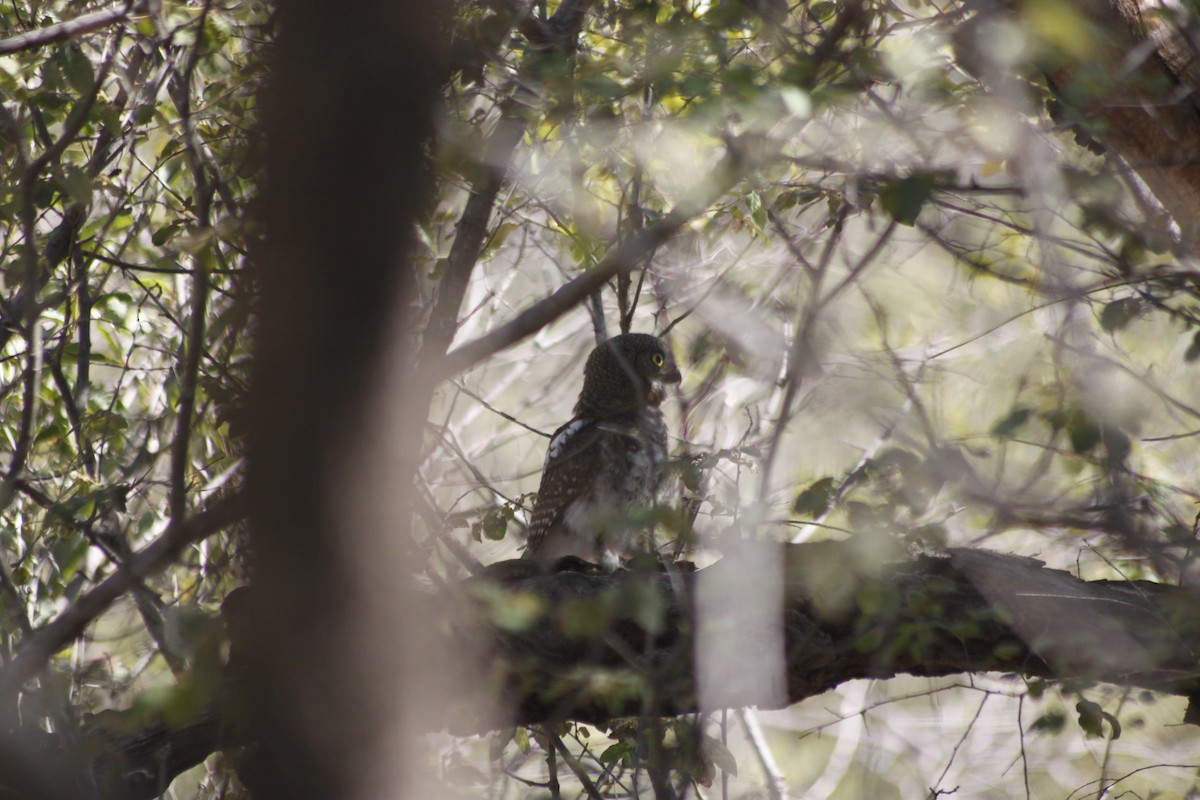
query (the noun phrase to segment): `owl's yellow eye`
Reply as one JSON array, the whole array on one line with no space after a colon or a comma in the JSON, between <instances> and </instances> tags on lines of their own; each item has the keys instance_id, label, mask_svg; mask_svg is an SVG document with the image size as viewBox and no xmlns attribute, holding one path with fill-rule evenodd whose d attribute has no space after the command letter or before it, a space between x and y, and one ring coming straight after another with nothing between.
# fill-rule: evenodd
<instances>
[{"instance_id":1,"label":"owl's yellow eye","mask_svg":"<svg viewBox=\"0 0 1200 800\"><path fill-rule=\"evenodd\" d=\"M655 367L662 367L664 364L664 357L660 354L656 353L652 355L651 361Z\"/></svg>"}]
</instances>

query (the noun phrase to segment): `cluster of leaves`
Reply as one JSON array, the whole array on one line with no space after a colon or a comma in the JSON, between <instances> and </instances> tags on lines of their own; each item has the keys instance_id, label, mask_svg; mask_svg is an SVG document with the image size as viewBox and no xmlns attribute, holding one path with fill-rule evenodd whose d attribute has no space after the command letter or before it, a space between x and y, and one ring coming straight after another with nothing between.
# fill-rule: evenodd
<instances>
[{"instance_id":1,"label":"cluster of leaves","mask_svg":"<svg viewBox=\"0 0 1200 800\"><path fill-rule=\"evenodd\" d=\"M501 782L488 777L472 766L467 753L455 752L447 769L447 776L456 788L478 790L490 785L501 786L510 780L528 787L544 787L553 792L558 790L557 778L544 782L534 776L537 762L548 757L567 760L566 769L579 774L582 760L592 760L601 766L597 775L587 778L591 796L636 791L639 780L649 782L645 772L647 764L654 762L671 765L669 781L682 793L711 788L721 771L733 775L738 774L738 765L733 755L721 740L704 732L697 719L681 718L656 723L624 718L604 728L576 723L505 729L488 738L488 754L491 761L503 767Z\"/></svg>"},{"instance_id":2,"label":"cluster of leaves","mask_svg":"<svg viewBox=\"0 0 1200 800\"><path fill-rule=\"evenodd\" d=\"M0 314L3 324L0 364L0 432L7 454L0 494L0 561L4 566L2 662L8 663L24 643L18 634L42 627L165 530L240 487L252 283L243 263L256 235L248 214L261 176L261 145L254 125L270 10L261 3L218 4L211 2L155 4L152 12L116 12L106 25L56 35L80 13L76 3L12 3L0 10L0 29L9 35L0 63ZM70 680L45 682L41 708L66 708L68 696L90 711L128 704L132 696L165 709L192 696L197 682L211 685L221 665L213 634L215 608L237 578L238 538L226 533L184 550L176 567L151 577L90 627L58 663Z\"/></svg>"}]
</instances>

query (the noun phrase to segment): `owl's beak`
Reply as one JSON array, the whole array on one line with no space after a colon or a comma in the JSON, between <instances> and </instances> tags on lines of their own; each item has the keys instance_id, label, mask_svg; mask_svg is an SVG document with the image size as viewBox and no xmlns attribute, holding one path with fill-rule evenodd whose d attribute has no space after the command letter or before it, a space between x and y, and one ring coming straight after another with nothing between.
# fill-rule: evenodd
<instances>
[{"instance_id":1,"label":"owl's beak","mask_svg":"<svg viewBox=\"0 0 1200 800\"><path fill-rule=\"evenodd\" d=\"M676 365L672 365L671 369L663 374L659 379L662 383L667 384L679 383L682 378L681 373Z\"/></svg>"}]
</instances>

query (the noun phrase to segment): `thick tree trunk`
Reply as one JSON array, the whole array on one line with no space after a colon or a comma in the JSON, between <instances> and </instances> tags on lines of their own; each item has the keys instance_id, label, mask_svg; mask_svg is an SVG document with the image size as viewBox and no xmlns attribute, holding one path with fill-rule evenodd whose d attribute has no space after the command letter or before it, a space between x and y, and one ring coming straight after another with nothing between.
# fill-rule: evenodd
<instances>
[{"instance_id":1,"label":"thick tree trunk","mask_svg":"<svg viewBox=\"0 0 1200 800\"><path fill-rule=\"evenodd\" d=\"M251 619L255 690L250 694L259 737L253 789L256 797L318 798L378 796L379 770L402 762L391 735L400 714L385 698L399 700L393 675L402 674L410 653L378 627L403 618L404 594L395 580L376 586L362 564L388 562L394 574L405 569L392 544L409 539L403 519L394 519L388 536L353 519L347 489L364 469L353 457L364 437L395 319L406 319L414 281L407 266L417 218L427 199L427 157L436 100L444 81L448 4L384 0L358 0L335 9L315 0L280 0L280 33L262 115L269 145L268 178L264 199L265 245L256 262L260 290L249 454L254 581L263 599ZM415 442L428 409L408 408L412 423L398 435ZM407 492L414 474L401 466L392 488Z\"/></svg>"}]
</instances>

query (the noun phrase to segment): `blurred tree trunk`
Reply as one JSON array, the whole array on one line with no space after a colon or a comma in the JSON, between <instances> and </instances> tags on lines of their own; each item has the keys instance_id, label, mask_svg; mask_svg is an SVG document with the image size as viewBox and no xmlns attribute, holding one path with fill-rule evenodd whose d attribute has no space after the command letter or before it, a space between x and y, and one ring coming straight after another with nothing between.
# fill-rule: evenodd
<instances>
[{"instance_id":1,"label":"blurred tree trunk","mask_svg":"<svg viewBox=\"0 0 1200 800\"><path fill-rule=\"evenodd\" d=\"M280 35L262 113L269 143L268 180L263 207L267 242L258 258L260 293L251 449L253 577L262 602L255 620L256 716L261 747L252 771L256 797L349 798L381 795L377 767L403 763L389 732L400 710L396 676L407 674L402 637L373 628L380 603L402 612L401 563L390 564L394 581L376 586L358 569L364 560L395 555L388 543L408 538L401 517L386 532L363 529L347 517L345 488L356 480L350 455L360 440L391 321L403 317L413 287L404 282L415 220L429 191L424 150L432 130L433 109L444 77L448 5L407 0L360 0L334 10L317 0L284 0L280 4ZM399 440L416 442L428 409L412 407ZM403 493L411 484L411 472L394 474L393 488Z\"/></svg>"}]
</instances>

